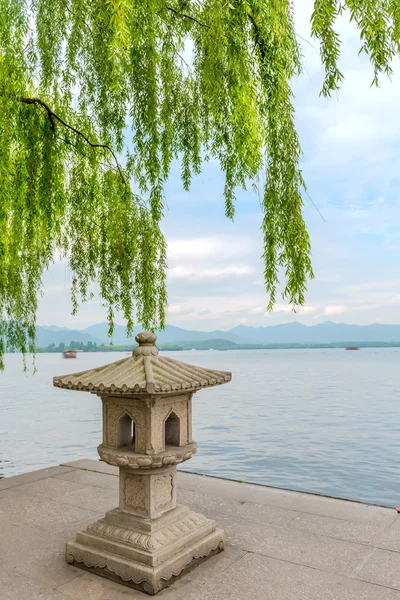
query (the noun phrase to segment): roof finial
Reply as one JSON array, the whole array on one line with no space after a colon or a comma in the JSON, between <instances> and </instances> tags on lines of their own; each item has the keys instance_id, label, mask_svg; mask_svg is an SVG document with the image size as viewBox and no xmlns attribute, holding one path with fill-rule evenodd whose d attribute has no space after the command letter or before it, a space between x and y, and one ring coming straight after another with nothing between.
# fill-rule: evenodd
<instances>
[{"instance_id":1,"label":"roof finial","mask_svg":"<svg viewBox=\"0 0 400 600\"><path fill-rule=\"evenodd\" d=\"M152 332L142 332L137 334L135 338L139 345L133 351L132 356L148 356L152 355L154 356L158 354L158 350L154 345L157 339L156 335Z\"/></svg>"},{"instance_id":2,"label":"roof finial","mask_svg":"<svg viewBox=\"0 0 400 600\"><path fill-rule=\"evenodd\" d=\"M141 346L148 345L152 345L156 342L157 338L155 334L152 332L141 332L136 335L135 339L138 343Z\"/></svg>"}]
</instances>

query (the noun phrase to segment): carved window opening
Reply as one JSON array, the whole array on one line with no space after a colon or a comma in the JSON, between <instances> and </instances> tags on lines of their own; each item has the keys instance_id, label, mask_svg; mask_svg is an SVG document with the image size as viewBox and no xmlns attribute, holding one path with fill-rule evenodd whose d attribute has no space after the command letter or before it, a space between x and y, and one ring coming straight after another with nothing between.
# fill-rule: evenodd
<instances>
[{"instance_id":1,"label":"carved window opening","mask_svg":"<svg viewBox=\"0 0 400 600\"><path fill-rule=\"evenodd\" d=\"M165 422L165 446L180 446L180 420L178 416L172 411L169 416Z\"/></svg>"},{"instance_id":2,"label":"carved window opening","mask_svg":"<svg viewBox=\"0 0 400 600\"><path fill-rule=\"evenodd\" d=\"M118 447L126 447L134 451L135 451L136 440L135 429L135 423L129 415L125 413L119 420L118 425Z\"/></svg>"}]
</instances>

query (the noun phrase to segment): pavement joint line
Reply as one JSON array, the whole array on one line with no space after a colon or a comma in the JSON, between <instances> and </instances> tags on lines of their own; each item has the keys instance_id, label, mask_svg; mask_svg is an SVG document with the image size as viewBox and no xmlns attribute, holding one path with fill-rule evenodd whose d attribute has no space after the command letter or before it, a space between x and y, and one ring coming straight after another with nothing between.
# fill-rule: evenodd
<instances>
[{"instance_id":1,"label":"pavement joint line","mask_svg":"<svg viewBox=\"0 0 400 600\"><path fill-rule=\"evenodd\" d=\"M388 585L379 584L379 583L372 582L369 580L364 579L360 578L355 578L354 581L358 581L379 587L390 590L399 592L400 591L400 587L396 587Z\"/></svg>"},{"instance_id":2,"label":"pavement joint line","mask_svg":"<svg viewBox=\"0 0 400 600\"><path fill-rule=\"evenodd\" d=\"M299 518L299 515L303 514L300 512L302 511L294 511L296 510L292 511L296 513L288 522L287 525L292 524L295 520ZM283 510L288 510L286 511L291 512L290 509L280 509ZM291 527L290 530L292 531Z\"/></svg>"},{"instance_id":3,"label":"pavement joint line","mask_svg":"<svg viewBox=\"0 0 400 600\"><path fill-rule=\"evenodd\" d=\"M300 514L301 516L301 511L295 511L295 510L278 507L274 505L267 505L255 503L251 503L255 506L278 509L287 512L293 512L297 513L287 522L292 523ZM286 525L279 525L274 523L268 522L263 522L259 524L262 526L269 526L282 528L286 528ZM221 507L221 508L217 506L214 510L216 514L223 516L227 516L227 511ZM253 517L249 517L238 515L234 515L234 517L245 522L252 521L255 519ZM235 500L229 500L240 505L246 504L241 501ZM334 537L332 536L323 536L322 534L318 534L324 537ZM292 528L288 530L293 531Z\"/></svg>"},{"instance_id":4,"label":"pavement joint line","mask_svg":"<svg viewBox=\"0 0 400 600\"><path fill-rule=\"evenodd\" d=\"M307 564L302 563L277 557L270 554L252 551L244 548L239 543L237 547L239 547L242 551L278 561L284 562L285 563L289 563L298 566L306 568L310 568L318 571L324 573L328 573L333 575L338 576L344 577L348 579L355 579L351 576L342 574L336 571L332 571L329 569L323 569L316 567L311 566Z\"/></svg>"},{"instance_id":5,"label":"pavement joint line","mask_svg":"<svg viewBox=\"0 0 400 600\"><path fill-rule=\"evenodd\" d=\"M43 579L34 575L29 575L17 569L13 568L12 573L20 577L20 578L33 581L33 583L45 588L50 591L54 591L58 588L69 583L69 582L74 580L78 577L82 577L85 573L85 571L76 574L67 581L65 581L56 586L53 586ZM71 598L70 596L66 597L70 600L75 600L75 598ZM24 600L35 600L32 598L24 598ZM0 600L4 600L2 595ZM111 600L110 598L105 600Z\"/></svg>"},{"instance_id":6,"label":"pavement joint line","mask_svg":"<svg viewBox=\"0 0 400 600\"><path fill-rule=\"evenodd\" d=\"M105 490L104 486L98 485L97 485L94 483L90 484L84 483L82 483L82 486L89 487L93 487L97 489L101 489ZM56 479L62 481L70 481L66 479L65 479L60 475L61 476L56 476L52 477L52 479ZM74 492L66 492L67 495ZM102 474L97 472L96 472L96 474ZM76 482L72 482L70 483L74 483Z\"/></svg>"},{"instance_id":7,"label":"pavement joint line","mask_svg":"<svg viewBox=\"0 0 400 600\"><path fill-rule=\"evenodd\" d=\"M242 551L245 553L240 557L239 557L231 563L226 566L222 570L215 574L216 575L212 578L214 579L218 574L218 576L220 575L228 569L233 566L238 562L244 558L250 552L246 551Z\"/></svg>"},{"instance_id":8,"label":"pavement joint line","mask_svg":"<svg viewBox=\"0 0 400 600\"><path fill-rule=\"evenodd\" d=\"M391 589L389 590L400 592L400 588L398 584L397 583L397 587L389 585L380 584L378 583L372 582L369 580L357 577L357 578L354 579L354 581L358 581L369 584L370 585L374 585L387 589Z\"/></svg>"},{"instance_id":9,"label":"pavement joint line","mask_svg":"<svg viewBox=\"0 0 400 600\"><path fill-rule=\"evenodd\" d=\"M119 477L119 473L112 473L101 471L95 470L97 469L92 469L81 467L71 467L71 470L93 472L102 475L110 475L115 477ZM70 465L62 464L59 466L70 467Z\"/></svg>"},{"instance_id":10,"label":"pavement joint line","mask_svg":"<svg viewBox=\"0 0 400 600\"><path fill-rule=\"evenodd\" d=\"M289 525L298 518L298 514L287 523L282 525L278 524L264 522L259 524L262 527L272 527L278 529L284 529L290 532L297 532L317 536L321 538L327 538L345 542L365 547L387 551L396 554L400 554L400 548L398 551L379 546L372 546L370 543L361 541L353 541L345 538L317 532L304 530L305 529L292 529ZM335 517L328 517L324 515L317 514L316 516L320 516L324 519L333 519L347 523L353 523L357 525L363 526L363 523L342 519ZM370 525L381 532L389 531L389 528L382 528L376 525ZM236 516L234 518L245 522L251 520L241 516ZM216 510L217 514L224 515L227 513L222 512L218 512L218 507ZM296 511L301 515L303 511ZM307 514L314 514L316 513L304 513ZM257 505L261 507L266 505ZM281 509L284 510L291 510L289 509ZM400 530L399 532L399 539L400 537ZM247 552L251 552L248 549Z\"/></svg>"},{"instance_id":11,"label":"pavement joint line","mask_svg":"<svg viewBox=\"0 0 400 600\"><path fill-rule=\"evenodd\" d=\"M297 531L314 535L321 537L343 541L367 547L373 548L376 550L382 550L396 554L400 554L400 549L398 550L389 549L383 546L377 545L372 546L370 543L361 541L355 541L340 537L328 534L324 534L312 531L308 531L305 529L292 529L287 527L287 525L272 525L275 527L287 528L289 531ZM358 525L363 526L363 524L355 521L348 521L334 517L327 517L323 515L315 515L325 518L333 519L347 523L352 523ZM390 528L382 528L376 525L370 525L373 527L379 531L379 532L384 533L390 530ZM294 517L295 518L287 523L291 523L298 517ZM379 542L374 542L374 544L379 544ZM400 530L399 532L399 540L400 538Z\"/></svg>"},{"instance_id":12,"label":"pavement joint line","mask_svg":"<svg viewBox=\"0 0 400 600\"><path fill-rule=\"evenodd\" d=\"M308 534L313 535L324 538L332 539L345 542L350 543L361 546L366 547L377 549L386 549L384 548L372 546L367 542L354 541L344 538L326 534L322 534L317 532L310 532L306 530L293 529L287 528L288 531L295 531ZM285 525L282 526L282 528L286 529ZM280 527L277 525L272 525L275 527ZM394 553L398 553L397 551L393 551ZM385 530L380 530L383 531Z\"/></svg>"},{"instance_id":13,"label":"pavement joint line","mask_svg":"<svg viewBox=\"0 0 400 600\"><path fill-rule=\"evenodd\" d=\"M371 547L371 553L363 559L360 563L354 570L350 578L354 579L358 579L358 575L367 563L370 560L377 550L377 548L373 547Z\"/></svg>"},{"instance_id":14,"label":"pavement joint line","mask_svg":"<svg viewBox=\"0 0 400 600\"><path fill-rule=\"evenodd\" d=\"M93 512L93 513L98 515L100 514L104 516L105 511L103 510L93 510L89 508L84 507L74 504L69 503L71 502L64 502L60 499L64 496L60 496L56 498L51 501L57 503L67 506L81 509L89 512ZM75 492L70 492L69 494L65 494L65 495L69 495ZM86 486L89 487L94 487L92 486ZM98 489L100 488L95 488Z\"/></svg>"},{"instance_id":15,"label":"pavement joint line","mask_svg":"<svg viewBox=\"0 0 400 600\"><path fill-rule=\"evenodd\" d=\"M397 521L398 520L400 519L399 515L397 514L394 520L389 527L389 530L393 530L392 528L395 524Z\"/></svg>"},{"instance_id":16,"label":"pavement joint line","mask_svg":"<svg viewBox=\"0 0 400 600\"><path fill-rule=\"evenodd\" d=\"M86 571L81 572L83 573L78 573L73 577L69 580L58 585L54 588L51 589L55 591L56 591L60 588L79 578L82 578L83 576L88 574L88 572ZM61 591L63 594L62 590Z\"/></svg>"},{"instance_id":17,"label":"pavement joint line","mask_svg":"<svg viewBox=\"0 0 400 600\"><path fill-rule=\"evenodd\" d=\"M365 525L361 522L347 519L339 517L326 515L319 513L310 513L303 510L299 510L293 509L293 512L296 512L300 514L311 515L319 517L323 519L327 519L344 522L345 523L351 523L362 526ZM391 530L393 523L388 527L381 527L375 524L370 524L369 526L373 527L383 532ZM291 513L292 509L281 508L281 510L287 510ZM299 515L296 515L290 522L297 519ZM326 534L326 537L336 537L330 535ZM263 506L269 506L274 507L274 505L260 505ZM307 532L307 530L301 529L301 531ZM399 532L399 538L400 536L400 530ZM255 502L251 504L256 504Z\"/></svg>"},{"instance_id":18,"label":"pavement joint line","mask_svg":"<svg viewBox=\"0 0 400 600\"><path fill-rule=\"evenodd\" d=\"M50 478L54 478L57 477L50 474L49 475L45 477L41 477L28 482L24 481L21 482L6 488L2 488L0 489L0 493L26 485L32 484L37 482L39 481L43 481ZM12 478L13 477L19 477L30 474L36 472L34 471L31 472L23 473L18 475L10 476L12 477L7 477L0 479L0 481L7 481L7 480ZM62 474L65 474L69 473L76 470L78 469L70 467L70 471L66 471L66 472ZM59 466L63 466L65 465L61 465Z\"/></svg>"},{"instance_id":19,"label":"pavement joint line","mask_svg":"<svg viewBox=\"0 0 400 600\"><path fill-rule=\"evenodd\" d=\"M377 507L391 509L395 507L382 504L374 503L366 503L365 501L352 499L320 493L313 491L297 490L297 489L275 486L258 482L229 478L211 474L185 470L181 468L177 470L180 472L202 477L206 477L219 480L255 486L263 488L292 493L307 497L310 496L314 496L323 499L329 499L347 502L358 505L363 505L367 508L372 507Z\"/></svg>"},{"instance_id":20,"label":"pavement joint line","mask_svg":"<svg viewBox=\"0 0 400 600\"><path fill-rule=\"evenodd\" d=\"M390 549L383 548L379 547L375 547L375 550L382 550L382 551L391 553L395 554L399 554L400 552L400 551L398 551Z\"/></svg>"},{"instance_id":21,"label":"pavement joint line","mask_svg":"<svg viewBox=\"0 0 400 600\"><path fill-rule=\"evenodd\" d=\"M247 550L246 553L270 559L279 563L280 562L302 567L306 569L310 569L324 574L328 573L337 577L341 577L353 581L360 581L364 583L368 583L369 585L391 590L399 590L399 588L395 588L391 586L365 580L366 579L356 578L352 576L342 574L332 571L330 571L313 566L307 565L289 560L278 558L257 552L249 550ZM245 556L241 557L244 558Z\"/></svg>"},{"instance_id":22,"label":"pavement joint line","mask_svg":"<svg viewBox=\"0 0 400 600\"><path fill-rule=\"evenodd\" d=\"M354 523L360 523L356 521L342 517L336 517L323 514L311 511L303 508L300 510L295 508L291 509L284 507L277 506L276 504L261 503L253 502L246 497L245 502L252 504L264 506L268 506L272 508L279 508L282 510L286 510L306 514L320 516L324 518L336 519L337 520ZM391 507L375 505L366 505L362 508L367 509L372 507L383 508L387 510L396 510ZM396 515L393 521L390 526L383 529L384 530L389 530L396 520ZM331 497L326 496L317 496L321 499L326 498L331 499ZM350 500L345 500L341 499L345 502L354 502ZM358 504L362 505L365 503L360 503Z\"/></svg>"}]
</instances>

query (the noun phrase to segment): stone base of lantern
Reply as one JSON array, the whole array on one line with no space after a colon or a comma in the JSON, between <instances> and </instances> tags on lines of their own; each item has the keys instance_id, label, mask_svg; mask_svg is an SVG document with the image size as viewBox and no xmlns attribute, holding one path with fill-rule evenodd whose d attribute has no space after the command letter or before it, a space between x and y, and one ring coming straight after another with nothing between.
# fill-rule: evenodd
<instances>
[{"instance_id":1,"label":"stone base of lantern","mask_svg":"<svg viewBox=\"0 0 400 600\"><path fill-rule=\"evenodd\" d=\"M92 524L83 532L77 534L76 541L67 543L67 562L105 577L153 595L169 585L176 579L209 557L223 549L223 531L216 528L215 522L208 519L204 516L190 511L188 507L179 506L156 519L146 519L115 509L108 512L104 518Z\"/></svg>"}]
</instances>

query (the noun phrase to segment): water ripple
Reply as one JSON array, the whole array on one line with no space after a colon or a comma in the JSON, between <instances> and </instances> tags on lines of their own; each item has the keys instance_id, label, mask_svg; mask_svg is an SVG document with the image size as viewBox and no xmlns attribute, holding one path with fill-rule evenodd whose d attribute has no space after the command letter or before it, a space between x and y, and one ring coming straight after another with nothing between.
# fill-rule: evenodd
<instances>
[{"instance_id":1,"label":"water ripple","mask_svg":"<svg viewBox=\"0 0 400 600\"><path fill-rule=\"evenodd\" d=\"M230 384L198 392L193 400L193 436L199 444L199 453L182 468L242 480L396 506L400 504L398 473L400 450L400 421L398 414L400 395L397 376L400 353L394 349L364 350L357 352L309 350L200 352L168 353L171 357L201 366L233 371L233 378ZM23 374L19 355L7 355L5 374L0 375L0 478L84 457L97 458L96 448L101 440L101 402L96 396L52 388L52 376L82 370L120 359L119 353L81 354L76 361L61 360L57 354L42 354L37 357L38 374Z\"/></svg>"}]
</instances>

